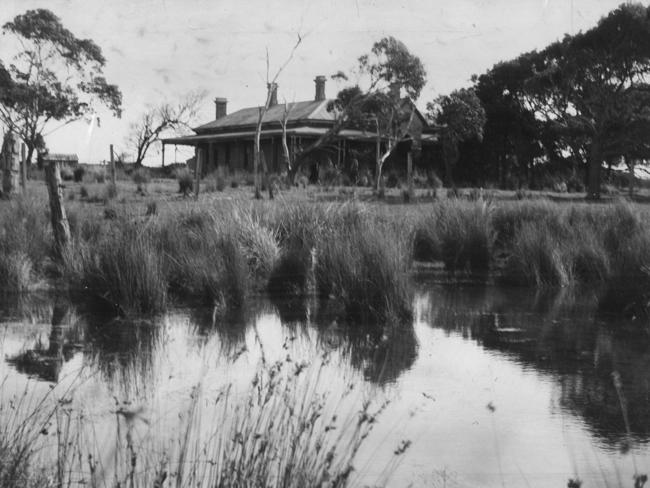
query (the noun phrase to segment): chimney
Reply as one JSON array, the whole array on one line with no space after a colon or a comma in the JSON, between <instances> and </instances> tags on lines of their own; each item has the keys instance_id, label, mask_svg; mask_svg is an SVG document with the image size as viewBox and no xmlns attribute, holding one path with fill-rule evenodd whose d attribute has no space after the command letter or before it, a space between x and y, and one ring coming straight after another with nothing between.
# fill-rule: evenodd
<instances>
[{"instance_id":1,"label":"chimney","mask_svg":"<svg viewBox=\"0 0 650 488\"><path fill-rule=\"evenodd\" d=\"M277 97L278 84L276 83L267 83L267 88L270 92L270 98L269 107L274 106L278 104Z\"/></svg>"},{"instance_id":2,"label":"chimney","mask_svg":"<svg viewBox=\"0 0 650 488\"><path fill-rule=\"evenodd\" d=\"M219 119L227 115L227 98L216 98L214 99L215 107L215 115L216 119Z\"/></svg>"},{"instance_id":3,"label":"chimney","mask_svg":"<svg viewBox=\"0 0 650 488\"><path fill-rule=\"evenodd\" d=\"M322 101L326 99L325 93L325 89L326 77L319 74L314 80L315 84L315 101Z\"/></svg>"}]
</instances>

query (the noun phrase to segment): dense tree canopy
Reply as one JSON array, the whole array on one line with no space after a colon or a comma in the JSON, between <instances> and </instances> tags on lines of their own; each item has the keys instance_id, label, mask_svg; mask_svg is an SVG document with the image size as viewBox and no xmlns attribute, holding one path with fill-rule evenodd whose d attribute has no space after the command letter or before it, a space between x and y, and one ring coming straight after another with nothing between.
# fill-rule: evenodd
<instances>
[{"instance_id":1,"label":"dense tree canopy","mask_svg":"<svg viewBox=\"0 0 650 488\"><path fill-rule=\"evenodd\" d=\"M98 102L107 107L117 116L121 115L121 94L117 86L108 83L103 75L105 60L99 47L91 39L80 39L62 25L60 19L47 9L28 10L2 26L3 33L12 36L20 48L6 68L0 63L0 121L20 136L28 147L28 161L31 161L34 150L44 147L43 134L49 122L58 121L68 123L93 113L95 109L94 103Z\"/></svg>"},{"instance_id":2,"label":"dense tree canopy","mask_svg":"<svg viewBox=\"0 0 650 488\"><path fill-rule=\"evenodd\" d=\"M486 130L486 145L500 146L506 151L530 162L540 144L544 146L547 160L571 155L573 162L585 159L588 164L588 197L600 198L601 167L604 161L632 154L647 154L650 135L645 129L650 123L650 86L647 79L650 74L650 9L637 4L626 3L613 11L591 29L551 44L543 50L526 53L511 61L498 64L485 74L476 78L478 96L485 102L488 119Z\"/></svg>"},{"instance_id":3,"label":"dense tree canopy","mask_svg":"<svg viewBox=\"0 0 650 488\"><path fill-rule=\"evenodd\" d=\"M473 88L456 90L449 95L441 96L434 101L427 104L428 116L441 127L442 152L445 165L445 175L448 186L453 186L452 168L459 159L459 143L475 138L481 140L486 119L485 111Z\"/></svg>"}]
</instances>

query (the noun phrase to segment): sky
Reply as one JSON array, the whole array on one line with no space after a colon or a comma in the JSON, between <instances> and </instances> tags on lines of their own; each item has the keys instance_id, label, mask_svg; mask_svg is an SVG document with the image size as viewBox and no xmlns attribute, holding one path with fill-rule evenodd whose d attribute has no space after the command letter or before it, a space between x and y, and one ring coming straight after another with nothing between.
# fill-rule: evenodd
<instances>
[{"instance_id":1,"label":"sky","mask_svg":"<svg viewBox=\"0 0 650 488\"><path fill-rule=\"evenodd\" d=\"M209 0L0 0L0 25L31 8L46 8L55 13L66 27L79 37L92 39L100 46L107 61L104 70L107 80L118 85L123 93L123 113L120 120L102 110L92 122L80 121L54 130L45 137L50 152L77 153L82 162L96 163L109 157L109 144L114 144L116 152L132 153L126 142L130 125L148 107L178 100L192 90L205 90L207 97L196 125L214 120L213 97L228 98L228 112L264 103L266 84L266 53L268 48L271 77L287 58L300 33L303 39L294 56L278 79L278 98L289 102L314 99L314 77L353 69L359 56L370 51L374 42L390 34L399 39L424 63L429 79L417 104L423 107L438 96L469 84L471 75L483 73L497 62L515 57L522 52L541 48L569 33L589 29L603 16L620 4L620 0ZM172 146L166 150L166 162L183 161L189 154ZM0 59L8 64L13 53L5 36L0 38ZM145 164L160 165L160 149L154 147ZM328 79L326 94L332 98L341 86Z\"/></svg>"}]
</instances>

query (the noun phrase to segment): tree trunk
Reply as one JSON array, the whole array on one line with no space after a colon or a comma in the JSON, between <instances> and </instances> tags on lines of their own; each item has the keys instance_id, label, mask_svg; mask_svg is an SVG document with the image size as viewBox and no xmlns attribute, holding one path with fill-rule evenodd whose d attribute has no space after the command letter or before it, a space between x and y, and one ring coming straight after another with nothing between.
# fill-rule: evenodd
<instances>
[{"instance_id":1,"label":"tree trunk","mask_svg":"<svg viewBox=\"0 0 650 488\"><path fill-rule=\"evenodd\" d=\"M50 206L51 220L55 242L55 248L59 257L70 241L70 230L63 202L63 195L59 165L57 162L51 162L45 166L45 174L48 191Z\"/></svg>"},{"instance_id":2,"label":"tree trunk","mask_svg":"<svg viewBox=\"0 0 650 488\"><path fill-rule=\"evenodd\" d=\"M23 142L21 145L21 185L23 194L26 194L27 190L27 166L26 151L26 147Z\"/></svg>"},{"instance_id":3,"label":"tree trunk","mask_svg":"<svg viewBox=\"0 0 650 488\"><path fill-rule=\"evenodd\" d=\"M13 132L9 131L4 137L2 149L2 191L4 198L9 198L18 192L20 177L20 144L17 136Z\"/></svg>"},{"instance_id":4,"label":"tree trunk","mask_svg":"<svg viewBox=\"0 0 650 488\"><path fill-rule=\"evenodd\" d=\"M635 167L636 159L627 159L626 157L626 162L628 166L629 173L628 174L629 181L628 182L628 193L630 198L632 198L634 194L635 171Z\"/></svg>"},{"instance_id":5,"label":"tree trunk","mask_svg":"<svg viewBox=\"0 0 650 488\"><path fill-rule=\"evenodd\" d=\"M588 173L588 179L587 200L600 200L600 177L602 161L602 153L600 145L600 142L595 135L591 143Z\"/></svg>"},{"instance_id":6,"label":"tree trunk","mask_svg":"<svg viewBox=\"0 0 650 488\"><path fill-rule=\"evenodd\" d=\"M379 193L381 186L381 170L382 168L380 152L380 142L381 142L379 134L379 130L377 128L376 147L376 189Z\"/></svg>"}]
</instances>

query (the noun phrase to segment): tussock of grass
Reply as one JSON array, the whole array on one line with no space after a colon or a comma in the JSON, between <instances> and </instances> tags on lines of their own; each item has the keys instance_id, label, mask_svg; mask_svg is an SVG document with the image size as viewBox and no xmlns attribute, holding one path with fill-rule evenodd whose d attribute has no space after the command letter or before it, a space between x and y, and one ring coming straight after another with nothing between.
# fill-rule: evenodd
<instances>
[{"instance_id":1,"label":"tussock of grass","mask_svg":"<svg viewBox=\"0 0 650 488\"><path fill-rule=\"evenodd\" d=\"M124 314L139 314L158 313L165 310L167 299L167 283L163 270L163 261L156 248L155 242L150 232L141 230L135 224L123 223L116 226L111 234L98 243L78 242L73 244L64 252L64 268L69 281L77 288L87 290L96 297L100 297Z\"/></svg>"},{"instance_id":2,"label":"tussock of grass","mask_svg":"<svg viewBox=\"0 0 650 488\"><path fill-rule=\"evenodd\" d=\"M405 247L401 246L398 238L390 239L385 237L392 234L383 226L375 222L370 224L359 224L348 228L346 234L331 233L325 236L317 251L316 281L318 287L322 294L330 295L342 302L348 319L355 322L386 323L403 323L412 319L412 310L410 286L407 274L408 269L406 260Z\"/></svg>"},{"instance_id":3,"label":"tussock of grass","mask_svg":"<svg viewBox=\"0 0 650 488\"><path fill-rule=\"evenodd\" d=\"M451 271L483 271L489 268L492 256L492 250L494 242L494 231L491 224L492 207L486 201L480 200L469 202L454 199L435 204L430 212L425 213L416 225L413 240L413 253L415 259L425 261L441 261L445 263L445 268Z\"/></svg>"},{"instance_id":4,"label":"tussock of grass","mask_svg":"<svg viewBox=\"0 0 650 488\"><path fill-rule=\"evenodd\" d=\"M34 198L17 197L10 202L4 202L0 210L0 290L22 292L27 291L38 281L38 274L51 254L52 245L49 221L46 212L45 204Z\"/></svg>"}]
</instances>

